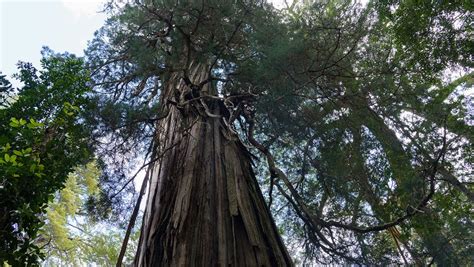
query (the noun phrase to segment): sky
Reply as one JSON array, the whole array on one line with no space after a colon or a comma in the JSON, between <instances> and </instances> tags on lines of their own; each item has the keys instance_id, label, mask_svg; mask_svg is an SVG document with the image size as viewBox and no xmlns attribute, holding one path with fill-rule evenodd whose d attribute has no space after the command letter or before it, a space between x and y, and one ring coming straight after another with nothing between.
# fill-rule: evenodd
<instances>
[{"instance_id":1,"label":"sky","mask_svg":"<svg viewBox=\"0 0 474 267\"><path fill-rule=\"evenodd\" d=\"M10 77L16 70L16 64L19 60L33 63L35 67L39 67L40 53L43 46L47 46L57 52L68 52L83 56L83 51L86 47L87 41L92 39L94 32L104 24L106 16L100 11L104 1L100 0L0 0L0 71Z\"/></svg>"},{"instance_id":2,"label":"sky","mask_svg":"<svg viewBox=\"0 0 474 267\"><path fill-rule=\"evenodd\" d=\"M93 39L93 33L102 26L106 18L105 14L100 12L105 0L0 0L0 72L9 76L16 72L16 63L20 61L31 62L35 67L40 68L39 62L41 58L40 52L43 46L47 46L57 52L69 52L81 56L87 45L87 41ZM282 6L284 0L273 0L275 6Z\"/></svg>"}]
</instances>

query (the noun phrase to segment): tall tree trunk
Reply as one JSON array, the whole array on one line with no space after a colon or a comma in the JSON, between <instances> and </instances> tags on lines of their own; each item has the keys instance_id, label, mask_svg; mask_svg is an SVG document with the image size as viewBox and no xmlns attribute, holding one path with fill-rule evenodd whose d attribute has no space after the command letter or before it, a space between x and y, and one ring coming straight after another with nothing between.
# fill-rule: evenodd
<instances>
[{"instance_id":1,"label":"tall tree trunk","mask_svg":"<svg viewBox=\"0 0 474 267\"><path fill-rule=\"evenodd\" d=\"M216 101L185 100L188 87L177 74L172 74L168 79L161 97L162 103L171 101L187 105L169 105L168 116L159 123L157 138L158 147L156 154L162 156L153 167L145 213L135 262L135 266L292 266L291 260L285 248L261 193L252 170L250 154L245 147L225 125L219 116L225 113L224 106ZM197 84L207 79L207 69L200 64L189 70L191 83ZM208 83L200 91L201 99L206 99L205 94L213 94Z\"/></svg>"}]
</instances>

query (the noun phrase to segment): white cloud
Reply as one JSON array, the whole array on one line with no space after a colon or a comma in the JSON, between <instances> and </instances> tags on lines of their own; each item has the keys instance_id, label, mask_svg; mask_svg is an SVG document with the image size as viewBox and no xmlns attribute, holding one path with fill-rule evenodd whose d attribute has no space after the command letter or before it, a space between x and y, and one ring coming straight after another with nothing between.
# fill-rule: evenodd
<instances>
[{"instance_id":1,"label":"white cloud","mask_svg":"<svg viewBox=\"0 0 474 267\"><path fill-rule=\"evenodd\" d=\"M100 12L103 7L104 3L104 0L60 0L63 5L69 10L73 13L76 19L79 18L90 17L94 16L99 12Z\"/></svg>"}]
</instances>

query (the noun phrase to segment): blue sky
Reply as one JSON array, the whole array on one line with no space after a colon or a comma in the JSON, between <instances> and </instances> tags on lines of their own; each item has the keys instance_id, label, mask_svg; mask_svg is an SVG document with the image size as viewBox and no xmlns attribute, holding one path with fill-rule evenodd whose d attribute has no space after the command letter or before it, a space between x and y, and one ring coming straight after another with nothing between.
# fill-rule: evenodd
<instances>
[{"instance_id":1,"label":"blue sky","mask_svg":"<svg viewBox=\"0 0 474 267\"><path fill-rule=\"evenodd\" d=\"M94 31L102 26L106 18L105 14L99 12L107 0L0 0L0 71L10 77L16 70L16 64L19 60L33 63L35 67L39 68L40 53L42 46L47 46L57 52L69 52L79 55L83 55L83 51L87 45L87 41L92 39ZM283 6L283 0L273 0L272 2L278 6Z\"/></svg>"},{"instance_id":2,"label":"blue sky","mask_svg":"<svg viewBox=\"0 0 474 267\"><path fill-rule=\"evenodd\" d=\"M104 1L100 0L23 0L0 0L0 71L4 74L10 75L16 72L16 64L19 60L33 63L38 68L41 56L40 51L43 46L48 46L56 52L69 52L82 56L88 40L92 39L94 31L100 28L103 24L106 16L102 13L97 12L101 9Z\"/></svg>"}]
</instances>

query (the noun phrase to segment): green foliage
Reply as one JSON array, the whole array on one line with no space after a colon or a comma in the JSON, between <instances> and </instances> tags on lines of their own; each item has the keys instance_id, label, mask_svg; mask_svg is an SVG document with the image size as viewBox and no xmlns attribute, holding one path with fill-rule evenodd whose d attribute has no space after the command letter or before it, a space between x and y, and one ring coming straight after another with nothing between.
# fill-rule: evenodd
<instances>
[{"instance_id":1,"label":"green foliage","mask_svg":"<svg viewBox=\"0 0 474 267\"><path fill-rule=\"evenodd\" d=\"M0 71L0 108L6 108L11 100L12 94L13 89L11 84L6 77L6 75L2 75Z\"/></svg>"},{"instance_id":2,"label":"green foliage","mask_svg":"<svg viewBox=\"0 0 474 267\"><path fill-rule=\"evenodd\" d=\"M0 182L0 259L12 265L36 265L42 254L37 243L39 229L43 226L43 218L48 202L54 197L54 193L63 187L68 174L73 167L88 160L91 154L91 149L88 143L89 129L80 123L87 101L86 93L90 91L88 73L84 70L82 60L70 54L55 54L47 49L43 49L42 70L38 71L29 63L19 63L19 72L16 76L24 85L16 91L7 85L8 91L1 91L2 97L6 95L11 98L0 111L0 147L1 151L0 170L1 175Z\"/></svg>"},{"instance_id":3,"label":"green foliage","mask_svg":"<svg viewBox=\"0 0 474 267\"><path fill-rule=\"evenodd\" d=\"M470 1L414 1L384 0L382 1L374 1L383 22L389 25L388 30L393 33L398 49L409 53L404 53L404 57L408 57L410 64L417 64L420 69L440 71L450 64L460 64L463 66L473 67L472 62L474 47L474 42L472 38L474 11L474 4Z\"/></svg>"},{"instance_id":4,"label":"green foliage","mask_svg":"<svg viewBox=\"0 0 474 267\"><path fill-rule=\"evenodd\" d=\"M46 255L43 265L48 266L66 265L71 266L81 266L85 264L96 264L100 266L110 266L115 265L123 236L120 230L110 225L96 221L88 215L85 209L85 203L91 198L95 198L99 197L100 189L98 185L100 173L96 162L90 162L83 166L75 168L74 172L69 174L64 187L56 196L54 200L48 206L44 226L40 232L40 236L42 249ZM133 258L133 245L136 243L138 236L136 231L132 236L131 248L127 257L128 261Z\"/></svg>"},{"instance_id":5,"label":"green foliage","mask_svg":"<svg viewBox=\"0 0 474 267\"><path fill-rule=\"evenodd\" d=\"M241 106L234 125L241 138L246 142L251 114L255 123L255 138L270 150L296 192L291 192L281 178L274 178L268 193L273 192L273 212L289 244L305 244L293 249L311 262L371 265L402 264L406 259L399 254L401 249L410 264L426 265L433 261L439 265L461 265L470 263L471 247L462 247L462 243L473 239L469 229L472 187L468 183L472 173L472 114L464 97L472 88L472 74L465 71L472 63L472 4L466 1L372 1L366 6L346 1L297 1L285 10L275 10L264 1L177 2L155 1L143 4L133 3L110 9L110 18L91 43L87 53L90 66L95 67L93 78L99 87L97 93L106 95L100 103L109 132L126 123L128 116L143 121L146 117L136 116L132 110L163 111L180 103L184 94L168 95L167 84L189 77L195 62L208 66L213 99L219 98L223 103L237 95L252 95L249 100L232 103L234 107ZM396 239L385 230L366 233L360 230L390 222L411 213L431 190L431 180L436 191L416 213L405 218L395 228L401 233ZM137 135L147 129L160 135L160 129L134 126L120 133L121 139L133 144L146 140ZM460 78L452 81L442 74L464 69ZM322 222L337 222L347 227L329 226ZM262 178L263 184L268 187L272 179ZM151 121L160 117L148 116ZM359 232L346 229L357 228Z\"/></svg>"}]
</instances>

